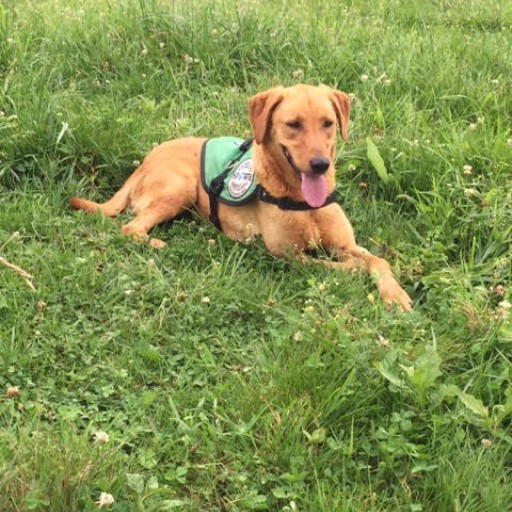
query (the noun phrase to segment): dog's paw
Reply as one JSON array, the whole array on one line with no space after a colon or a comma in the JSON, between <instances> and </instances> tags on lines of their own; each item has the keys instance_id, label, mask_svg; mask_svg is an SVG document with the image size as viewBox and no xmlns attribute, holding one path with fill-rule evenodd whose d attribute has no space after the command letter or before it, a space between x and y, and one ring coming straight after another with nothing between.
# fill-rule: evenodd
<instances>
[{"instance_id":1,"label":"dog's paw","mask_svg":"<svg viewBox=\"0 0 512 512\"><path fill-rule=\"evenodd\" d=\"M400 288L400 292L384 299L386 309L390 310L395 306L402 312L407 312L412 310L412 300L408 294L404 290Z\"/></svg>"},{"instance_id":2,"label":"dog's paw","mask_svg":"<svg viewBox=\"0 0 512 512\"><path fill-rule=\"evenodd\" d=\"M407 293L392 276L384 276L379 280L378 285L379 294L384 302L386 307L388 310L395 306L402 312L407 312L412 310L412 300Z\"/></svg>"}]
</instances>

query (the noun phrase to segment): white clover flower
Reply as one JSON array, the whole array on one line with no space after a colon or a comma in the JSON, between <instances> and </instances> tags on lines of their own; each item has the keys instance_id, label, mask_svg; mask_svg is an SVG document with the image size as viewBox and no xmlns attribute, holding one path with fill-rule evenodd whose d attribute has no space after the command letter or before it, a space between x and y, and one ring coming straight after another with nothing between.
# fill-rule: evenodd
<instances>
[{"instance_id":1,"label":"white clover flower","mask_svg":"<svg viewBox=\"0 0 512 512\"><path fill-rule=\"evenodd\" d=\"M104 506L109 506L113 504L115 500L111 494L104 492L102 492L99 497L99 499L94 503L97 504L100 509Z\"/></svg>"},{"instance_id":2,"label":"white clover flower","mask_svg":"<svg viewBox=\"0 0 512 512\"><path fill-rule=\"evenodd\" d=\"M512 308L512 304L507 300L503 300L505 301L502 301L497 305L501 308L505 310L508 310Z\"/></svg>"},{"instance_id":3,"label":"white clover flower","mask_svg":"<svg viewBox=\"0 0 512 512\"><path fill-rule=\"evenodd\" d=\"M504 301L499 302L497 311L496 312L496 318L499 319L507 319L510 315L510 310L512 306L510 302L508 300L504 300Z\"/></svg>"},{"instance_id":4,"label":"white clover flower","mask_svg":"<svg viewBox=\"0 0 512 512\"><path fill-rule=\"evenodd\" d=\"M299 69L301 68L294 70L292 73L292 77L295 79L299 79L303 77L304 73L303 69Z\"/></svg>"},{"instance_id":5,"label":"white clover flower","mask_svg":"<svg viewBox=\"0 0 512 512\"><path fill-rule=\"evenodd\" d=\"M378 343L380 347L385 349L388 348L389 348L390 344L389 340L380 335L378 337Z\"/></svg>"},{"instance_id":6,"label":"white clover flower","mask_svg":"<svg viewBox=\"0 0 512 512\"><path fill-rule=\"evenodd\" d=\"M6 391L6 397L9 398L16 398L20 397L21 393L18 387L16 386L9 386Z\"/></svg>"},{"instance_id":7,"label":"white clover flower","mask_svg":"<svg viewBox=\"0 0 512 512\"><path fill-rule=\"evenodd\" d=\"M505 288L504 286L500 284L495 287L495 292L498 296L503 297L505 293Z\"/></svg>"},{"instance_id":8,"label":"white clover flower","mask_svg":"<svg viewBox=\"0 0 512 512\"><path fill-rule=\"evenodd\" d=\"M98 431L93 434L94 441L95 443L102 444L107 443L110 439L108 434L106 432L102 431Z\"/></svg>"}]
</instances>

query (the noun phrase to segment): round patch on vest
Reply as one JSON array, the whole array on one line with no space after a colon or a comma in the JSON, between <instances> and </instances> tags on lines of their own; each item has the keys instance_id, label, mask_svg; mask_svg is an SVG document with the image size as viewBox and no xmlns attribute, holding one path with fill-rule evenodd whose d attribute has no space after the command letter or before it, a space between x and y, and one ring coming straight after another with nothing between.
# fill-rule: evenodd
<instances>
[{"instance_id":1,"label":"round patch on vest","mask_svg":"<svg viewBox=\"0 0 512 512\"><path fill-rule=\"evenodd\" d=\"M248 159L241 163L233 172L229 177L227 184L227 189L230 195L234 198L239 198L245 194L248 191L252 184L254 179L254 172L252 166L252 159Z\"/></svg>"}]
</instances>

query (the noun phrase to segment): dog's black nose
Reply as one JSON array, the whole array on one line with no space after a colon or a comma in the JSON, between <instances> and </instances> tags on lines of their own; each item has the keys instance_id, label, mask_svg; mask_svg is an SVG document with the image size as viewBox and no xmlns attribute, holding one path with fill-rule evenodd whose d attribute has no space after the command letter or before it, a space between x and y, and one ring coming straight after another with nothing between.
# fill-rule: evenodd
<instances>
[{"instance_id":1,"label":"dog's black nose","mask_svg":"<svg viewBox=\"0 0 512 512\"><path fill-rule=\"evenodd\" d=\"M314 174L320 174L318 175L325 173L328 169L330 165L330 163L329 159L321 157L315 157L310 160L310 167Z\"/></svg>"}]
</instances>

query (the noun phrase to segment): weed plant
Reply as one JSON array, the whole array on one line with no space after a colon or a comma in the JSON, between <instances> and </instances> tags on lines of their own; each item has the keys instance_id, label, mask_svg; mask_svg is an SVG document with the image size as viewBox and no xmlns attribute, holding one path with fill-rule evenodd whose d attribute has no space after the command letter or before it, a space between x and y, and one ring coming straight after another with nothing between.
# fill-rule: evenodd
<instances>
[{"instance_id":1,"label":"weed plant","mask_svg":"<svg viewBox=\"0 0 512 512\"><path fill-rule=\"evenodd\" d=\"M287 0L263 2L248 0L20 0L0 5L0 510L65 512L104 509L116 511L408 511L499 512L511 509L512 328L510 323L512 211L512 4L506 0L380 0ZM170 246L159 252L127 240L119 232L120 222L70 211L66 199L75 193L102 199L111 195L155 143L183 135L247 135L246 98L275 84L324 83L353 94L350 140L337 151L338 195L362 245L392 262L415 303L412 314L384 310L366 276L339 273L270 258L261 244L234 244L192 215L155 229Z\"/></svg>"}]
</instances>

